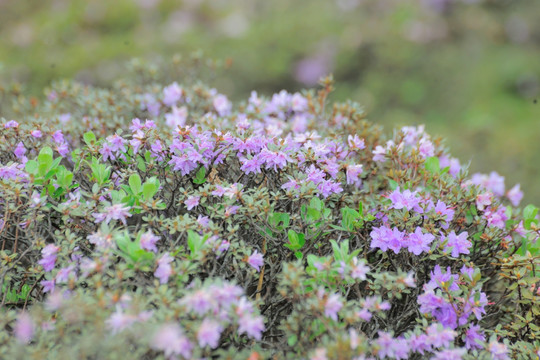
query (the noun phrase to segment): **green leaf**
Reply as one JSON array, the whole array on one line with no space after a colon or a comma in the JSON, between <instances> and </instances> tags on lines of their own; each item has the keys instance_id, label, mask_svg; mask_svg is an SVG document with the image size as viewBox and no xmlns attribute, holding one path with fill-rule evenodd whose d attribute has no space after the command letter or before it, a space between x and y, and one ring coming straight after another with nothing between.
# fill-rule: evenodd
<instances>
[{"instance_id":1,"label":"green leaf","mask_svg":"<svg viewBox=\"0 0 540 360\"><path fill-rule=\"evenodd\" d=\"M86 132L83 136L83 138L86 144L90 146L91 145L93 145L96 141L96 137L94 133L90 131L91 132Z\"/></svg>"},{"instance_id":2,"label":"green leaf","mask_svg":"<svg viewBox=\"0 0 540 360\"><path fill-rule=\"evenodd\" d=\"M206 174L206 170L204 166L201 166L199 170L198 170L194 179L193 180L194 183L198 184L202 184L206 182L205 176Z\"/></svg>"},{"instance_id":3,"label":"green leaf","mask_svg":"<svg viewBox=\"0 0 540 360\"><path fill-rule=\"evenodd\" d=\"M538 208L531 204L528 204L523 210L523 217L526 219L534 219L538 213Z\"/></svg>"},{"instance_id":4,"label":"green leaf","mask_svg":"<svg viewBox=\"0 0 540 360\"><path fill-rule=\"evenodd\" d=\"M188 246L190 250L192 255L194 255L200 250L202 243L200 235L195 232L190 230L189 232L188 230Z\"/></svg>"},{"instance_id":5,"label":"green leaf","mask_svg":"<svg viewBox=\"0 0 540 360\"><path fill-rule=\"evenodd\" d=\"M143 184L142 193L143 193L143 197L148 201L152 199L155 194L159 191L159 187L160 185L159 180L155 177L151 177Z\"/></svg>"},{"instance_id":6,"label":"green leaf","mask_svg":"<svg viewBox=\"0 0 540 360\"><path fill-rule=\"evenodd\" d=\"M142 157L138 156L137 159L137 166L140 171L145 172L146 172L146 165L144 159Z\"/></svg>"},{"instance_id":7,"label":"green leaf","mask_svg":"<svg viewBox=\"0 0 540 360\"><path fill-rule=\"evenodd\" d=\"M296 335L292 335L288 337L287 341L288 345L292 347L293 346L297 343L298 340Z\"/></svg>"},{"instance_id":8,"label":"green leaf","mask_svg":"<svg viewBox=\"0 0 540 360\"><path fill-rule=\"evenodd\" d=\"M320 211L323 209L324 205L320 199L316 197L313 197L310 202L310 208L312 208Z\"/></svg>"},{"instance_id":9,"label":"green leaf","mask_svg":"<svg viewBox=\"0 0 540 360\"><path fill-rule=\"evenodd\" d=\"M29 174L36 175L38 172L38 162L34 160L28 160L26 164L25 165L25 169Z\"/></svg>"},{"instance_id":10,"label":"green leaf","mask_svg":"<svg viewBox=\"0 0 540 360\"><path fill-rule=\"evenodd\" d=\"M141 179L139 175L137 174L132 174L129 178L128 182L133 193L133 194L138 195L141 191Z\"/></svg>"},{"instance_id":11,"label":"green leaf","mask_svg":"<svg viewBox=\"0 0 540 360\"><path fill-rule=\"evenodd\" d=\"M438 174L440 171L440 166L438 157L431 156L433 157L427 157L425 160L425 167L427 171L434 174Z\"/></svg>"},{"instance_id":12,"label":"green leaf","mask_svg":"<svg viewBox=\"0 0 540 360\"><path fill-rule=\"evenodd\" d=\"M393 190L397 189L398 185L399 184L395 181L391 179L388 179L390 189Z\"/></svg>"}]
</instances>

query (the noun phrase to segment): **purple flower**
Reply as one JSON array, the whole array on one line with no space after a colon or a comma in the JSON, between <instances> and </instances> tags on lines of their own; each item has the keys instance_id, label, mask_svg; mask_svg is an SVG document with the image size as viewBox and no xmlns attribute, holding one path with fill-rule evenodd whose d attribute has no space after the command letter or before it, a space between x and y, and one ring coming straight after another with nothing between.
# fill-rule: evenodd
<instances>
[{"instance_id":1,"label":"purple flower","mask_svg":"<svg viewBox=\"0 0 540 360\"><path fill-rule=\"evenodd\" d=\"M22 312L18 314L16 322L14 328L14 334L17 339L20 343L26 344L30 342L34 336L35 328L34 322L30 316L27 312Z\"/></svg>"},{"instance_id":2,"label":"purple flower","mask_svg":"<svg viewBox=\"0 0 540 360\"><path fill-rule=\"evenodd\" d=\"M172 275L172 268L170 264L174 259L170 256L168 252L166 252L158 261L158 266L155 272L154 271L154 276L160 279L160 284L164 284L168 282L168 278Z\"/></svg>"},{"instance_id":3,"label":"purple flower","mask_svg":"<svg viewBox=\"0 0 540 360\"><path fill-rule=\"evenodd\" d=\"M356 133L354 136L350 135L348 137L348 144L351 150L361 150L365 148L365 144L364 139L360 139Z\"/></svg>"},{"instance_id":4,"label":"purple flower","mask_svg":"<svg viewBox=\"0 0 540 360\"><path fill-rule=\"evenodd\" d=\"M257 340L261 340L262 336L262 332L263 332L265 328L263 318L260 316L253 316L246 314L239 317L238 324L239 325L238 332L240 334L245 333L252 338Z\"/></svg>"},{"instance_id":5,"label":"purple flower","mask_svg":"<svg viewBox=\"0 0 540 360\"><path fill-rule=\"evenodd\" d=\"M56 254L61 249L53 244L49 244L43 248L41 252L42 254L42 259L37 263L41 265L42 265L44 269L46 272L50 271L54 268L56 259Z\"/></svg>"},{"instance_id":6,"label":"purple flower","mask_svg":"<svg viewBox=\"0 0 540 360\"><path fill-rule=\"evenodd\" d=\"M39 283L43 286L43 288L42 292L45 293L54 291L55 287L55 281L54 279L52 280L43 280Z\"/></svg>"},{"instance_id":7,"label":"purple flower","mask_svg":"<svg viewBox=\"0 0 540 360\"><path fill-rule=\"evenodd\" d=\"M335 321L339 320L338 319L337 314L342 307L343 305L338 294L333 294L328 297L328 298L325 303L325 316L331 318Z\"/></svg>"},{"instance_id":8,"label":"purple flower","mask_svg":"<svg viewBox=\"0 0 540 360\"><path fill-rule=\"evenodd\" d=\"M398 254L401 249L405 244L405 233L401 232L398 228L393 228L391 232L388 233L389 237L386 239L387 243L388 249L392 250L396 254Z\"/></svg>"},{"instance_id":9,"label":"purple flower","mask_svg":"<svg viewBox=\"0 0 540 360\"><path fill-rule=\"evenodd\" d=\"M122 204L114 204L106 207L104 213L94 213L93 215L98 223L103 221L107 224L112 220L118 220L122 221L124 225L127 225L126 217L131 217L129 211L131 208L127 206L123 206Z\"/></svg>"},{"instance_id":10,"label":"purple flower","mask_svg":"<svg viewBox=\"0 0 540 360\"><path fill-rule=\"evenodd\" d=\"M56 283L67 283L69 279L69 276L72 274L76 275L74 271L75 267L74 265L70 265L70 266L60 269L56 275Z\"/></svg>"},{"instance_id":11,"label":"purple flower","mask_svg":"<svg viewBox=\"0 0 540 360\"><path fill-rule=\"evenodd\" d=\"M18 158L20 159L23 158L24 154L26 153L26 149L23 143L21 142L19 142L16 147L14 151L14 155Z\"/></svg>"},{"instance_id":12,"label":"purple flower","mask_svg":"<svg viewBox=\"0 0 540 360\"><path fill-rule=\"evenodd\" d=\"M67 142L63 142L56 147L56 151L62 156L60 157L66 157L69 153L69 148Z\"/></svg>"},{"instance_id":13,"label":"purple flower","mask_svg":"<svg viewBox=\"0 0 540 360\"><path fill-rule=\"evenodd\" d=\"M136 316L123 313L122 309L118 306L116 311L105 321L110 329L111 329L113 334L118 333L127 328L131 326L138 320Z\"/></svg>"},{"instance_id":14,"label":"purple flower","mask_svg":"<svg viewBox=\"0 0 540 360\"><path fill-rule=\"evenodd\" d=\"M518 184L508 191L506 195L508 199L509 199L513 206L517 207L521 201L523 197L523 193L520 189L520 184Z\"/></svg>"},{"instance_id":15,"label":"purple flower","mask_svg":"<svg viewBox=\"0 0 540 360\"><path fill-rule=\"evenodd\" d=\"M419 206L420 198L416 197L416 192L412 192L408 189L401 193L399 187L391 193L388 197L392 203L391 208L397 209L397 210L405 208L409 211L414 210L422 214L422 210Z\"/></svg>"},{"instance_id":16,"label":"purple flower","mask_svg":"<svg viewBox=\"0 0 540 360\"><path fill-rule=\"evenodd\" d=\"M174 165L173 170L176 171L180 170L183 176L187 175L188 174L197 167L197 163L191 159L190 159L190 155L184 154L180 156L173 155L171 159L167 164Z\"/></svg>"},{"instance_id":17,"label":"purple flower","mask_svg":"<svg viewBox=\"0 0 540 360\"><path fill-rule=\"evenodd\" d=\"M495 210L491 207L485 212L484 216L487 220L488 222L488 226L492 227L496 227L500 229L504 229L506 224L507 217L505 211L506 213L506 209L504 206L500 206Z\"/></svg>"},{"instance_id":18,"label":"purple flower","mask_svg":"<svg viewBox=\"0 0 540 360\"><path fill-rule=\"evenodd\" d=\"M296 190L300 189L300 185L299 185L297 180L293 179L289 179L291 180L287 182L281 186L282 189L289 190L289 191L293 189Z\"/></svg>"},{"instance_id":19,"label":"purple flower","mask_svg":"<svg viewBox=\"0 0 540 360\"><path fill-rule=\"evenodd\" d=\"M352 268L351 272L351 276L353 279L357 279L366 280L366 275L369 271L369 267L365 265L365 261L358 262L358 258L354 257L353 260Z\"/></svg>"},{"instance_id":20,"label":"purple flower","mask_svg":"<svg viewBox=\"0 0 540 360\"><path fill-rule=\"evenodd\" d=\"M484 174L480 174L478 173L473 175L470 183L481 186L492 192L496 195L500 197L504 195L505 186L504 181L504 177L500 176L497 172L491 172L489 176Z\"/></svg>"},{"instance_id":21,"label":"purple flower","mask_svg":"<svg viewBox=\"0 0 540 360\"><path fill-rule=\"evenodd\" d=\"M57 144L60 144L64 142L64 138L63 134L61 130L58 130L54 132L52 136L53 141Z\"/></svg>"},{"instance_id":22,"label":"purple flower","mask_svg":"<svg viewBox=\"0 0 540 360\"><path fill-rule=\"evenodd\" d=\"M184 305L189 311L193 311L199 315L203 315L207 312L211 310L216 310L215 307L216 304L214 303L210 293L205 290L200 290L192 294L187 295L180 300L180 304Z\"/></svg>"},{"instance_id":23,"label":"purple flower","mask_svg":"<svg viewBox=\"0 0 540 360\"><path fill-rule=\"evenodd\" d=\"M433 360L461 360L464 354L465 355L466 354L466 350L462 348L458 348L456 349L447 349L437 352L434 353L434 357L430 358Z\"/></svg>"},{"instance_id":24,"label":"purple flower","mask_svg":"<svg viewBox=\"0 0 540 360\"><path fill-rule=\"evenodd\" d=\"M451 268L447 267L446 273L443 273L439 265L436 265L430 275L430 281L426 285L427 289L433 290L437 288L443 288L443 283L448 284L451 280L452 282L449 288L450 291L458 291L459 287L457 283L459 279L459 275L453 275L451 272Z\"/></svg>"},{"instance_id":25,"label":"purple flower","mask_svg":"<svg viewBox=\"0 0 540 360\"><path fill-rule=\"evenodd\" d=\"M469 249L473 244L468 240L468 232L463 232L457 236L454 230L446 237L441 241L448 240L446 245L447 249L451 249L451 253L453 257L457 257L461 254L470 254Z\"/></svg>"},{"instance_id":26,"label":"purple flower","mask_svg":"<svg viewBox=\"0 0 540 360\"><path fill-rule=\"evenodd\" d=\"M422 138L419 142L418 148L419 154L420 152L421 157L426 158L434 155L434 151L435 149L433 143L429 140Z\"/></svg>"},{"instance_id":27,"label":"purple flower","mask_svg":"<svg viewBox=\"0 0 540 360\"><path fill-rule=\"evenodd\" d=\"M446 206L446 204L440 200L438 200L436 205L434 206L434 210L437 215L442 217L446 216L446 221L449 222L453 219L455 211L451 208Z\"/></svg>"},{"instance_id":28,"label":"purple flower","mask_svg":"<svg viewBox=\"0 0 540 360\"><path fill-rule=\"evenodd\" d=\"M427 343L435 348L448 347L452 344L457 334L456 332L450 329L444 327L440 324L435 323L426 328L427 340L426 338Z\"/></svg>"},{"instance_id":29,"label":"purple flower","mask_svg":"<svg viewBox=\"0 0 540 360\"><path fill-rule=\"evenodd\" d=\"M187 209L187 210L191 210L197 206L199 205L200 197L196 196L189 196L187 200L185 200L184 204L186 205Z\"/></svg>"},{"instance_id":30,"label":"purple flower","mask_svg":"<svg viewBox=\"0 0 540 360\"><path fill-rule=\"evenodd\" d=\"M308 108L308 101L305 97L298 93L296 93L292 95L291 100L291 109L296 112L303 112L307 110Z\"/></svg>"},{"instance_id":31,"label":"purple flower","mask_svg":"<svg viewBox=\"0 0 540 360\"><path fill-rule=\"evenodd\" d=\"M247 262L250 265L258 271L260 271L260 267L264 265L263 255L257 252L259 251L255 250L255 252L254 252L248 257Z\"/></svg>"},{"instance_id":32,"label":"purple flower","mask_svg":"<svg viewBox=\"0 0 540 360\"><path fill-rule=\"evenodd\" d=\"M151 341L151 347L157 350L165 351L164 352L165 357L169 358L175 355L180 355L187 359L190 359L193 347L193 345L189 342L188 338L184 336L182 329L176 324L169 323L161 326L154 335Z\"/></svg>"},{"instance_id":33,"label":"purple flower","mask_svg":"<svg viewBox=\"0 0 540 360\"><path fill-rule=\"evenodd\" d=\"M384 162L387 160L386 157L386 151L387 151L383 146L379 145L377 145L375 149L372 153L373 153L373 161L378 162Z\"/></svg>"},{"instance_id":34,"label":"purple flower","mask_svg":"<svg viewBox=\"0 0 540 360\"><path fill-rule=\"evenodd\" d=\"M252 173L256 174L261 173L261 167L264 163L264 159L260 156L257 155L250 159L245 158L241 158L240 160L242 164L241 169L248 176L251 172Z\"/></svg>"},{"instance_id":35,"label":"purple flower","mask_svg":"<svg viewBox=\"0 0 540 360\"><path fill-rule=\"evenodd\" d=\"M11 128L18 128L19 124L14 120L11 120L9 121L4 124L4 128L6 129Z\"/></svg>"},{"instance_id":36,"label":"purple flower","mask_svg":"<svg viewBox=\"0 0 540 360\"><path fill-rule=\"evenodd\" d=\"M412 253L418 256L423 252L428 252L430 249L430 245L436 237L429 233L423 234L421 227L417 227L414 233L408 234L407 246L408 250Z\"/></svg>"},{"instance_id":37,"label":"purple flower","mask_svg":"<svg viewBox=\"0 0 540 360\"><path fill-rule=\"evenodd\" d=\"M178 82L175 82L170 85L164 88L163 93L163 103L168 106L172 106L174 105L182 98L183 90L177 83Z\"/></svg>"},{"instance_id":38,"label":"purple flower","mask_svg":"<svg viewBox=\"0 0 540 360\"><path fill-rule=\"evenodd\" d=\"M218 347L221 334L223 327L217 322L206 318L201 324L197 333L197 337L198 341L200 347L203 348L208 345L213 349Z\"/></svg>"},{"instance_id":39,"label":"purple flower","mask_svg":"<svg viewBox=\"0 0 540 360\"><path fill-rule=\"evenodd\" d=\"M361 174L363 170L363 166L361 165L348 165L346 171L347 184L353 184L357 187L361 185L361 180L359 179L359 175Z\"/></svg>"},{"instance_id":40,"label":"purple flower","mask_svg":"<svg viewBox=\"0 0 540 360\"><path fill-rule=\"evenodd\" d=\"M160 238L161 237L154 235L150 230L140 236L140 247L145 250L150 251L157 253L158 249L157 251L156 243Z\"/></svg>"},{"instance_id":41,"label":"purple flower","mask_svg":"<svg viewBox=\"0 0 540 360\"><path fill-rule=\"evenodd\" d=\"M488 346L488 349L492 356L492 360L505 360L510 359L510 358L507 353L508 353L508 349L506 345L502 343L500 343L496 341L491 341Z\"/></svg>"},{"instance_id":42,"label":"purple flower","mask_svg":"<svg viewBox=\"0 0 540 360\"><path fill-rule=\"evenodd\" d=\"M219 94L218 95L214 97L213 104L214 107L219 116L225 116L229 114L232 109L232 105L225 95Z\"/></svg>"},{"instance_id":43,"label":"purple flower","mask_svg":"<svg viewBox=\"0 0 540 360\"><path fill-rule=\"evenodd\" d=\"M166 125L173 129L177 129L178 127L182 127L185 125L188 115L188 109L184 106L178 108L175 106L172 107L172 112L170 113L166 113L165 116L166 121Z\"/></svg>"},{"instance_id":44,"label":"purple flower","mask_svg":"<svg viewBox=\"0 0 540 360\"><path fill-rule=\"evenodd\" d=\"M492 199L493 195L491 192L485 192L477 195L476 201L476 205L479 210L482 211L492 203Z\"/></svg>"},{"instance_id":45,"label":"purple flower","mask_svg":"<svg viewBox=\"0 0 540 360\"><path fill-rule=\"evenodd\" d=\"M478 342L484 342L485 338L481 331L480 326L476 325L470 325L469 329L466 330L465 337L465 344L466 348L470 350L473 349L479 349L483 348L482 344Z\"/></svg>"}]
</instances>

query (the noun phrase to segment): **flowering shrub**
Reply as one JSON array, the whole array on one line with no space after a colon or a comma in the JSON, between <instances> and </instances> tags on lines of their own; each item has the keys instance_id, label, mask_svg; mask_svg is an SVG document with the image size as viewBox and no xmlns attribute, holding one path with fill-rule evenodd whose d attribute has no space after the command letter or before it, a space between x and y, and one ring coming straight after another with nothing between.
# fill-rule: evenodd
<instances>
[{"instance_id":1,"label":"flowering shrub","mask_svg":"<svg viewBox=\"0 0 540 360\"><path fill-rule=\"evenodd\" d=\"M505 193L504 179L496 174L468 177L466 169L445 150L440 139L432 139L421 126L401 128L386 140L379 127L368 122L356 103L330 104L326 99L332 88L332 79L324 79L320 90L291 94L283 91L267 99L253 92L249 100L234 106L225 95L199 84L190 85L121 81L112 89L99 89L68 82L55 84L43 102L25 110L25 99L15 99L22 116L14 120L2 119L0 131L0 209L1 283L0 352L10 358L35 357L45 353L50 358L119 358L129 352L133 358L346 359L488 359L531 358L539 352L539 291L538 209L533 206L518 208L522 195L518 186Z\"/></svg>"}]
</instances>

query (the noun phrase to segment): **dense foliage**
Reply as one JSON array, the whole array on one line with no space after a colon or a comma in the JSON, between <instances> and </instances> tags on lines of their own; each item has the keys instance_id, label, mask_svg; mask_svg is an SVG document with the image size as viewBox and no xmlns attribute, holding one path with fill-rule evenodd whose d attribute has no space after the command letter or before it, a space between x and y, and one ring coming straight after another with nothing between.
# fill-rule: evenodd
<instances>
[{"instance_id":1,"label":"dense foliage","mask_svg":"<svg viewBox=\"0 0 540 360\"><path fill-rule=\"evenodd\" d=\"M392 358L397 359L529 359L538 354L540 334L538 220L537 207L518 208L522 195L518 185L506 191L504 179L496 173L468 177L466 169L420 126L399 128L389 137L369 121L356 103L328 103L333 80L322 79L321 89L292 94L282 91L267 99L253 92L248 100L234 106L226 96L199 83L157 83L144 71L105 90L68 81L54 84L43 102L10 99L22 117L2 120L0 130L0 283L1 287L0 352L8 358L124 358L128 352L131 358L346 359Z\"/></svg>"},{"instance_id":2,"label":"dense foliage","mask_svg":"<svg viewBox=\"0 0 540 360\"><path fill-rule=\"evenodd\" d=\"M43 87L60 78L74 78L89 84L107 86L124 71L123 62L133 56L154 60L159 57L167 59L178 53L185 54L201 49L210 57L231 60L227 69L211 85L235 100L246 99L253 88L266 97L285 88L294 92L303 87L315 85L320 75L331 73L340 85L332 95L334 99L351 99L362 104L371 116L387 128L424 124L430 133L443 134L454 155L472 161L470 171L488 172L495 168L512 183L520 182L530 202L540 204L540 191L536 181L540 176L540 163L535 159L540 148L536 122L540 116L540 3L534 0L315 0L308 1L206 0L60 0L21 1L0 0L0 95L11 79L20 82L26 91L41 96ZM167 81L184 78L172 71ZM0 111L7 118L16 118L20 115L6 115L7 107Z\"/></svg>"}]
</instances>

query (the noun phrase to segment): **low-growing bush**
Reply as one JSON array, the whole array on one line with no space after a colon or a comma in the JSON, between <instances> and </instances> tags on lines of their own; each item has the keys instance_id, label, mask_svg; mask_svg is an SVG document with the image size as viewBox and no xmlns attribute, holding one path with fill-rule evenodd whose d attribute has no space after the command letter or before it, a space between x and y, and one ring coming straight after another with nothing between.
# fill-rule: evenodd
<instances>
[{"instance_id":1,"label":"low-growing bush","mask_svg":"<svg viewBox=\"0 0 540 360\"><path fill-rule=\"evenodd\" d=\"M321 81L321 89L291 94L284 91L265 99L253 92L248 101L233 106L226 96L199 83L161 85L143 76L102 89L66 81L54 84L42 102L18 96L10 99L20 118L0 121L0 239L1 283L0 352L5 358L98 359L135 358L314 359L531 359L538 355L540 337L538 207L518 208L522 195L518 185L506 191L504 179L497 174L468 176L466 168L445 149L441 139L431 139L422 126L405 127L388 136L368 120L357 103L330 103L327 98L333 87L330 77Z\"/></svg>"}]
</instances>

